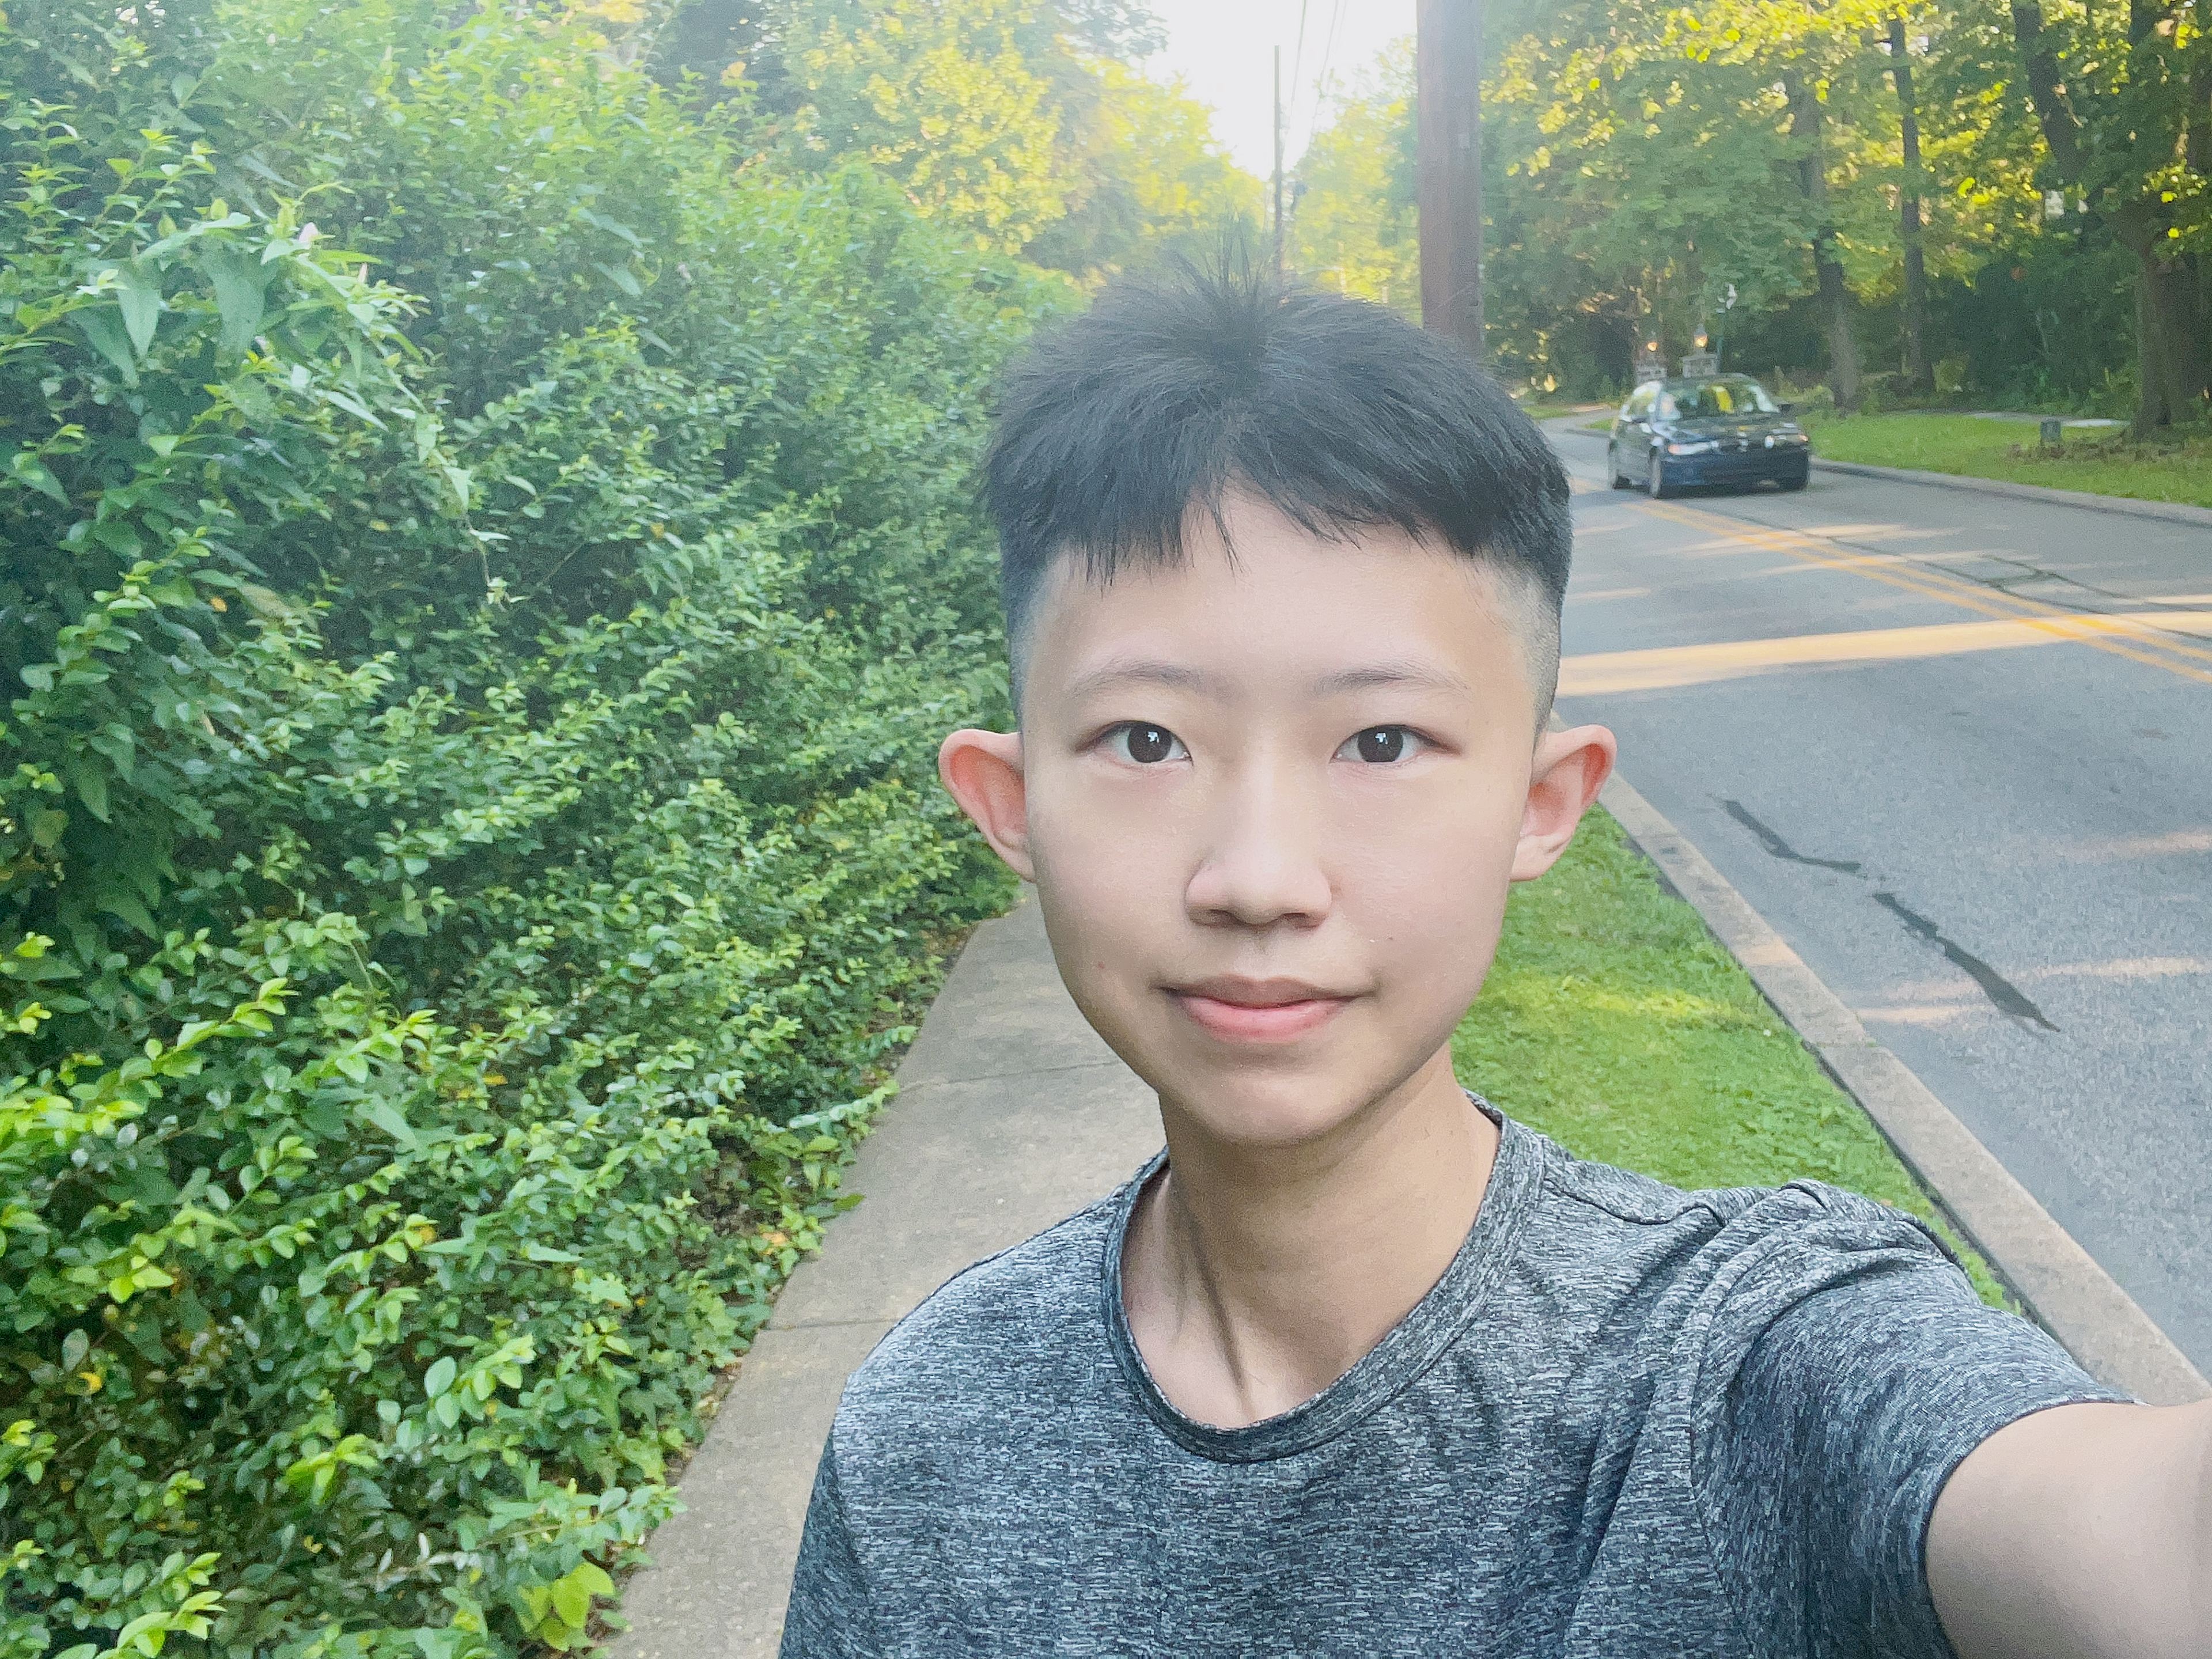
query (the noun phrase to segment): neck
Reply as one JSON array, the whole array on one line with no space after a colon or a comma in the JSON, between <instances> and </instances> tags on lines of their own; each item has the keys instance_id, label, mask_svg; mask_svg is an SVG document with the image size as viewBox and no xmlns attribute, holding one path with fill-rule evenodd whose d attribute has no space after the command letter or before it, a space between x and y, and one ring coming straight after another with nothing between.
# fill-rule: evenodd
<instances>
[{"instance_id":1,"label":"neck","mask_svg":"<svg viewBox=\"0 0 2212 1659\"><path fill-rule=\"evenodd\" d=\"M1494 1164L1498 1131L1460 1091L1444 1050L1405 1082L1316 1141L1283 1148L1223 1143L1164 1104L1170 1166L1140 1197L1124 1254L1124 1297L1133 1337L1162 1392L1186 1415L1216 1426L1242 1426L1284 1413L1332 1384L1396 1326L1444 1273L1472 1226Z\"/></svg>"}]
</instances>

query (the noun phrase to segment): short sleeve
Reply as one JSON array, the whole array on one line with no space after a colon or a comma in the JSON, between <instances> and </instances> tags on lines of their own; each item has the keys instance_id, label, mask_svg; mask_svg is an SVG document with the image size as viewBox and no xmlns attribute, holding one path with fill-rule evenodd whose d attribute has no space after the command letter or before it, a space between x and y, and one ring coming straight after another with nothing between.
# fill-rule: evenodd
<instances>
[{"instance_id":1,"label":"short sleeve","mask_svg":"<svg viewBox=\"0 0 2212 1659\"><path fill-rule=\"evenodd\" d=\"M1696 1468L1711 1547L1759 1653L1844 1659L1951 1659L1925 1579L1924 1553L1928 1522L1945 1481L1969 1453L2009 1422L2061 1404L2127 1398L2095 1382L2045 1333L2019 1317L1989 1308L1936 1240L1911 1218L1845 1194L1808 1186L1774 1195L1800 1212L1754 1249L1714 1317L1702 1383Z\"/></svg>"},{"instance_id":2,"label":"short sleeve","mask_svg":"<svg viewBox=\"0 0 2212 1659\"><path fill-rule=\"evenodd\" d=\"M836 1449L834 1431L823 1453L810 1503L787 1611L779 1659L871 1659L881 1651L857 1553L844 1510L836 1471Z\"/></svg>"}]
</instances>

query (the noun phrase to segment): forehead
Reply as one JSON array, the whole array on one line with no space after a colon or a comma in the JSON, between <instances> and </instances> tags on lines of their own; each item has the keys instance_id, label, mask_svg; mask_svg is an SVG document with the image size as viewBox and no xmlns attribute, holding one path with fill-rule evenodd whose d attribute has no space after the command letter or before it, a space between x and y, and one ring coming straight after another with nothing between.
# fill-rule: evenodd
<instances>
[{"instance_id":1,"label":"forehead","mask_svg":"<svg viewBox=\"0 0 2212 1659\"><path fill-rule=\"evenodd\" d=\"M1039 591L1027 631L1024 699L1039 693L1062 697L1099 684L1115 664L1142 663L1194 686L1255 688L1295 682L1344 685L1391 678L1474 686L1507 672L1525 688L1528 667L1512 603L1493 568L1390 526L1329 537L1305 530L1266 502L1231 496L1217 525L1211 513L1193 514L1180 562L1118 569L1109 580L1089 576L1079 554L1059 558Z\"/></svg>"}]
</instances>

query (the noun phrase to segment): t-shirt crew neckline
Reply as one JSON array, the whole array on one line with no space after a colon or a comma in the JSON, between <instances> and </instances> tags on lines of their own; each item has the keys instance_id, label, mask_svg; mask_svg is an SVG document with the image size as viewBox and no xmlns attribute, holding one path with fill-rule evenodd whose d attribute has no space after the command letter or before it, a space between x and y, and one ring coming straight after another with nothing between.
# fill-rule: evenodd
<instances>
[{"instance_id":1,"label":"t-shirt crew neckline","mask_svg":"<svg viewBox=\"0 0 2212 1659\"><path fill-rule=\"evenodd\" d=\"M1225 1428L1202 1424L1181 1412L1163 1395L1136 1345L1124 1304L1121 1267L1126 1236L1139 1195L1167 1161L1163 1151L1118 1193L1101 1261L1101 1310L1117 1363L1146 1414L1176 1443L1196 1455L1220 1462L1257 1462L1285 1458L1310 1449L1356 1425L1419 1378L1478 1316L1505 1271L1513 1243L1533 1207L1543 1176L1544 1145L1537 1136L1473 1095L1469 1098L1499 1129L1498 1150L1473 1225L1440 1279L1395 1327L1332 1385L1285 1413L1243 1427Z\"/></svg>"}]
</instances>

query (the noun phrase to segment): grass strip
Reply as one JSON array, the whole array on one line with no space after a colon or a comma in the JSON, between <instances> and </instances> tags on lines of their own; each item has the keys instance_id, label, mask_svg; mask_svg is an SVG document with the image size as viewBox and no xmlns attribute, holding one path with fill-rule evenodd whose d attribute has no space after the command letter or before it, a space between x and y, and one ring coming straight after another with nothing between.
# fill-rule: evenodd
<instances>
[{"instance_id":1,"label":"grass strip","mask_svg":"<svg viewBox=\"0 0 2212 1659\"><path fill-rule=\"evenodd\" d=\"M1985 1262L1959 1238L1860 1106L1838 1087L1688 903L1669 894L1609 814L1593 809L1561 862L1542 880L1515 890L1496 961L1481 996L1453 1037L1459 1077L1512 1116L1549 1135L1578 1156L1630 1169L1685 1188L1765 1186L1808 1176L1852 1190L1933 1222L1960 1255L1983 1297L1995 1306L2014 1306Z\"/></svg>"},{"instance_id":2,"label":"grass strip","mask_svg":"<svg viewBox=\"0 0 2212 1659\"><path fill-rule=\"evenodd\" d=\"M2033 424L1962 415L1899 413L1838 417L1815 414L1808 419L1816 458L1981 477L2116 496L2212 507L2212 432L2190 431L2152 443L2136 443L2121 428L2066 428L2062 454L2042 453Z\"/></svg>"}]
</instances>

